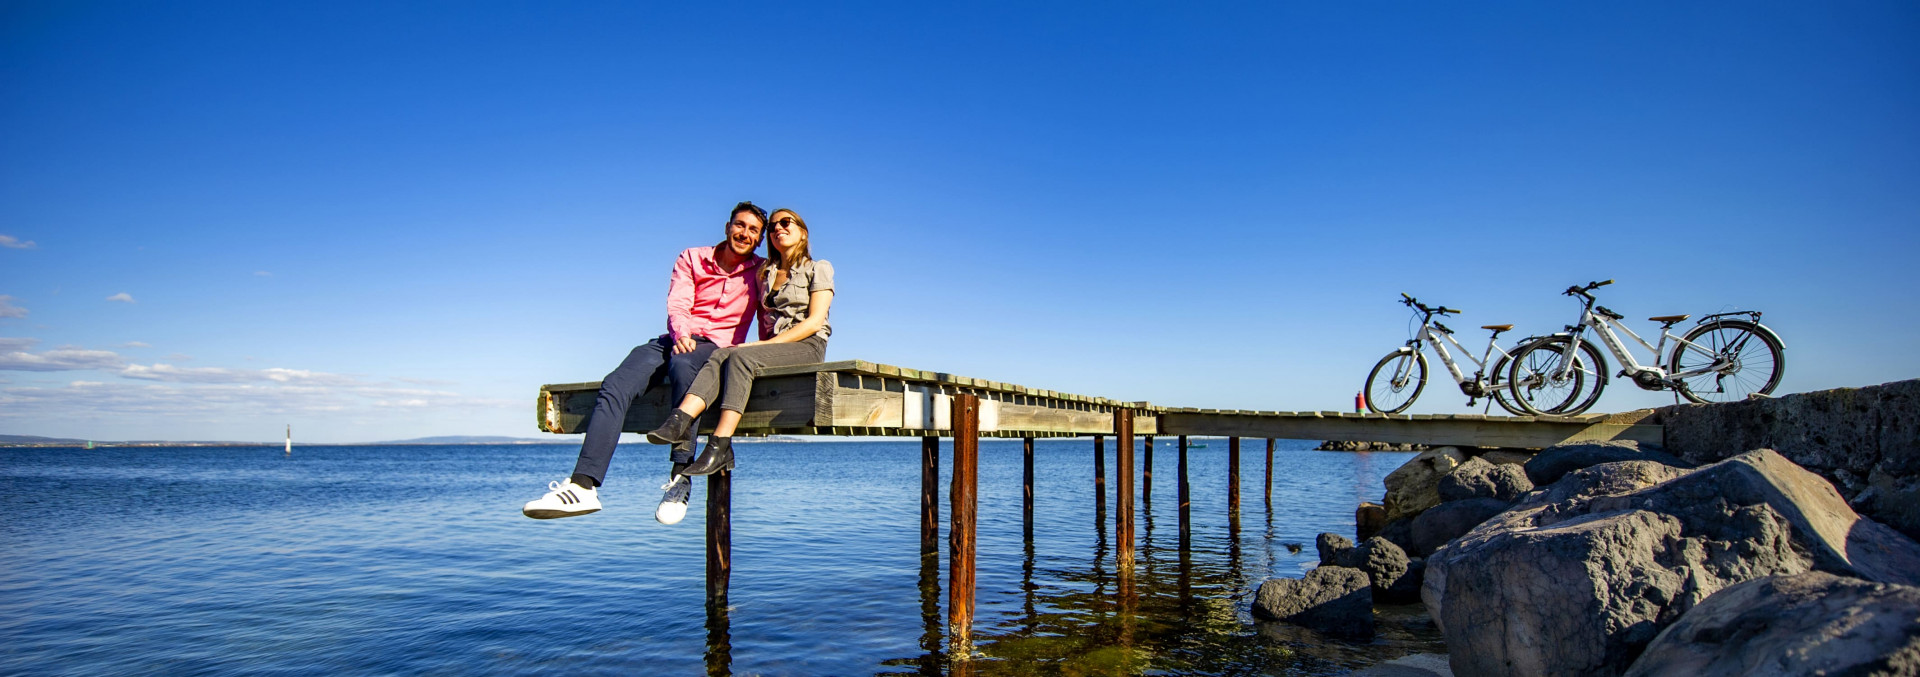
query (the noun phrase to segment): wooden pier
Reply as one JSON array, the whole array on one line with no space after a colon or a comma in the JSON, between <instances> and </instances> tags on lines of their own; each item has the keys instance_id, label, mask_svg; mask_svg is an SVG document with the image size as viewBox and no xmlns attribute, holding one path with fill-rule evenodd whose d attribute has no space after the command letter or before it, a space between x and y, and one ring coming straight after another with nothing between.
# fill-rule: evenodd
<instances>
[{"instance_id":1,"label":"wooden pier","mask_svg":"<svg viewBox=\"0 0 1920 677\"><path fill-rule=\"evenodd\" d=\"M1271 505L1273 439L1341 440L1505 448L1541 448L1567 442L1617 440L1662 444L1662 429L1652 410L1565 417L1517 417L1474 415L1390 415L1337 412L1285 412L1178 408L1073 394L855 360L765 369L759 373L736 435L898 436L922 438L921 556L938 555L940 437L953 438L949 496L948 636L950 655L961 661L970 656L973 611L978 438L1024 438L1023 524L1030 535L1033 523L1033 442L1034 438L1093 436L1098 505L1106 506L1104 439L1115 437L1116 472L1113 533L1122 582L1129 580L1134 560L1134 436L1145 436L1142 500L1151 503L1154 435L1176 435L1179 538L1183 551L1189 541L1188 436L1229 437L1229 511L1239 513L1240 438L1267 439L1265 500ZM721 472L707 478L707 560L709 611L725 609L729 577L731 472ZM593 411L599 382L543 385L536 403L538 429L551 433L580 433ZM668 388L660 384L637 398L621 428L629 432L648 432L662 423L670 409ZM714 411L700 423L702 432L710 430Z\"/></svg>"}]
</instances>

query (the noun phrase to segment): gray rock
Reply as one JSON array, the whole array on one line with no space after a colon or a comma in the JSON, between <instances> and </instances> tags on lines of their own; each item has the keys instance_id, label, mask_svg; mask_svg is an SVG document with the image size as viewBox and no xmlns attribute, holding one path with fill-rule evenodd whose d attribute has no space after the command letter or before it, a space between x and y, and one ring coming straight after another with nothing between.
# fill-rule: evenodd
<instances>
[{"instance_id":1,"label":"gray rock","mask_svg":"<svg viewBox=\"0 0 1920 677\"><path fill-rule=\"evenodd\" d=\"M1380 538L1384 538L1394 543L1409 553L1413 552L1413 538L1412 519L1392 520L1384 524L1376 535Z\"/></svg>"},{"instance_id":2,"label":"gray rock","mask_svg":"<svg viewBox=\"0 0 1920 677\"><path fill-rule=\"evenodd\" d=\"M1478 527L1429 558L1421 596L1447 640L1455 673L1479 675L1614 675L1625 669L1660 631L1712 592L1757 577L1796 574L1813 568L1895 580L1920 575L1920 545L1852 513L1827 482L1767 450L1759 450L1648 486L1634 488L1667 472L1650 470L1645 464L1616 463L1575 474Z\"/></svg>"},{"instance_id":3,"label":"gray rock","mask_svg":"<svg viewBox=\"0 0 1920 677\"><path fill-rule=\"evenodd\" d=\"M1601 464L1571 472L1558 481L1531 494L1519 503L1515 508L1531 508L1572 501L1630 493L1685 475L1688 470L1652 461L1622 461Z\"/></svg>"},{"instance_id":4,"label":"gray rock","mask_svg":"<svg viewBox=\"0 0 1920 677\"><path fill-rule=\"evenodd\" d=\"M1423 452L1390 473L1382 480L1386 490L1384 503L1388 521L1409 518L1441 502L1436 487L1441 478L1467 460L1466 456L1456 447L1440 447Z\"/></svg>"},{"instance_id":5,"label":"gray rock","mask_svg":"<svg viewBox=\"0 0 1920 677\"><path fill-rule=\"evenodd\" d=\"M1354 547L1354 543L1342 536L1330 532L1319 534L1316 539L1316 547L1319 558L1319 564L1323 566L1333 565L1338 566L1342 564Z\"/></svg>"},{"instance_id":6,"label":"gray rock","mask_svg":"<svg viewBox=\"0 0 1920 677\"><path fill-rule=\"evenodd\" d=\"M1652 461L1680 468L1690 468L1694 465L1654 447L1643 448L1634 441L1607 441L1559 445L1547 448L1528 461L1524 467L1529 480L1537 487L1554 483L1569 472L1603 463L1634 460Z\"/></svg>"},{"instance_id":7,"label":"gray rock","mask_svg":"<svg viewBox=\"0 0 1920 677\"><path fill-rule=\"evenodd\" d=\"M1366 574L1360 570L1336 566L1322 566L1311 571L1302 579L1275 578L1266 580L1259 588L1252 610L1257 619L1283 621L1333 635L1353 637L1370 637L1374 631L1370 582Z\"/></svg>"},{"instance_id":8,"label":"gray rock","mask_svg":"<svg viewBox=\"0 0 1920 677\"><path fill-rule=\"evenodd\" d=\"M1531 451L1522 451L1502 449L1495 449L1479 453L1475 458L1481 458L1497 465L1504 464L1523 465L1537 454Z\"/></svg>"},{"instance_id":9,"label":"gray rock","mask_svg":"<svg viewBox=\"0 0 1920 677\"><path fill-rule=\"evenodd\" d=\"M1373 666L1350 673L1348 677L1455 677L1448 664L1448 657L1444 654L1416 653L1380 663Z\"/></svg>"},{"instance_id":10,"label":"gray rock","mask_svg":"<svg viewBox=\"0 0 1920 677\"><path fill-rule=\"evenodd\" d=\"M1443 503L1427 510L1413 519L1411 526L1412 554L1424 557L1430 555L1449 542L1468 533L1475 527L1489 519L1506 511L1511 504L1507 501L1493 498L1473 498Z\"/></svg>"},{"instance_id":11,"label":"gray rock","mask_svg":"<svg viewBox=\"0 0 1920 677\"><path fill-rule=\"evenodd\" d=\"M1369 502L1362 502L1356 509L1355 515L1356 533L1355 538L1363 541L1379 534L1386 522L1386 512L1383 504Z\"/></svg>"},{"instance_id":12,"label":"gray rock","mask_svg":"<svg viewBox=\"0 0 1920 677\"><path fill-rule=\"evenodd\" d=\"M1751 580L1714 592L1660 633L1625 674L1629 677L1735 677L1760 674L1801 675L1920 675L1920 588L1890 584L1878 584L1816 572Z\"/></svg>"},{"instance_id":13,"label":"gray rock","mask_svg":"<svg viewBox=\"0 0 1920 677\"><path fill-rule=\"evenodd\" d=\"M1832 481L1844 497L1852 501L1871 486L1876 493L1860 504L1860 512L1915 538L1920 538L1920 380L1908 380L1861 388L1844 388L1721 404L1669 406L1657 410L1668 450L1693 463L1712 463L1756 448L1770 447L1796 463Z\"/></svg>"},{"instance_id":14,"label":"gray rock","mask_svg":"<svg viewBox=\"0 0 1920 677\"><path fill-rule=\"evenodd\" d=\"M1508 502L1514 501L1534 488L1521 466L1506 464L1496 465L1482 458L1477 457L1468 460L1440 479L1436 487L1441 500L1445 502L1476 498L1493 498Z\"/></svg>"},{"instance_id":15,"label":"gray rock","mask_svg":"<svg viewBox=\"0 0 1920 677\"><path fill-rule=\"evenodd\" d=\"M1406 553L1398 546L1384 538L1375 537L1346 551L1336 565L1360 570L1367 573L1373 590L1373 598L1376 602L1399 604L1418 600L1418 587L1402 580L1408 575L1410 562Z\"/></svg>"}]
</instances>

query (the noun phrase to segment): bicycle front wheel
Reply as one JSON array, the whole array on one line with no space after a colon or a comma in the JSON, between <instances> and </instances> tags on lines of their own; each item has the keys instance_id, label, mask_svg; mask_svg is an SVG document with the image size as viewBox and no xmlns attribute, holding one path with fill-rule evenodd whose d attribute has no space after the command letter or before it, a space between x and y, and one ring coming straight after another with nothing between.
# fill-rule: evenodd
<instances>
[{"instance_id":1,"label":"bicycle front wheel","mask_svg":"<svg viewBox=\"0 0 1920 677\"><path fill-rule=\"evenodd\" d=\"M1427 381L1427 360L1420 352L1408 349L1401 349L1387 355L1377 363L1368 376L1364 390L1367 408L1376 413L1389 414L1398 413L1406 409L1416 400Z\"/></svg>"},{"instance_id":2,"label":"bicycle front wheel","mask_svg":"<svg viewBox=\"0 0 1920 677\"><path fill-rule=\"evenodd\" d=\"M1576 415L1592 407L1605 387L1604 363L1591 343L1581 341L1569 351L1571 337L1555 336L1534 342L1518 351L1509 369L1508 386L1514 402L1531 415Z\"/></svg>"},{"instance_id":3,"label":"bicycle front wheel","mask_svg":"<svg viewBox=\"0 0 1920 677\"><path fill-rule=\"evenodd\" d=\"M1756 323L1741 320L1723 319L1700 325L1688 332L1674 349L1668 361L1669 371L1681 395L1695 403L1725 402L1743 400L1750 396L1770 394L1779 384L1784 374L1784 347L1773 331Z\"/></svg>"}]
</instances>

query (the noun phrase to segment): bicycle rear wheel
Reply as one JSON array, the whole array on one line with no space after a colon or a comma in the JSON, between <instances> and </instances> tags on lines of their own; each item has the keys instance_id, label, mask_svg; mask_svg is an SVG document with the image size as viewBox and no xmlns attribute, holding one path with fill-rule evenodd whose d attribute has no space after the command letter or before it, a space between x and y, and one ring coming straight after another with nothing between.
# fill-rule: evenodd
<instances>
[{"instance_id":1,"label":"bicycle rear wheel","mask_svg":"<svg viewBox=\"0 0 1920 677\"><path fill-rule=\"evenodd\" d=\"M1567 350L1572 339L1564 336L1553 336L1531 343L1517 352L1509 371L1508 384L1514 402L1531 415L1576 415L1593 406L1606 385L1605 363L1591 344L1583 340L1571 352ZM1570 353L1573 363L1571 370L1564 367Z\"/></svg>"},{"instance_id":2,"label":"bicycle rear wheel","mask_svg":"<svg viewBox=\"0 0 1920 677\"><path fill-rule=\"evenodd\" d=\"M1423 354L1417 351L1403 348L1385 356L1375 365L1367 378L1364 390L1367 408L1375 413L1392 414L1404 411L1416 400L1427 381L1427 361Z\"/></svg>"},{"instance_id":3,"label":"bicycle rear wheel","mask_svg":"<svg viewBox=\"0 0 1920 677\"><path fill-rule=\"evenodd\" d=\"M1779 385L1784 373L1784 348L1777 336L1764 326L1743 320L1722 319L1700 325L1689 331L1671 353L1668 366L1681 395L1695 403L1726 402L1743 400L1753 395L1768 395ZM1677 375L1694 370L1707 370L1700 373L1682 377Z\"/></svg>"}]
</instances>

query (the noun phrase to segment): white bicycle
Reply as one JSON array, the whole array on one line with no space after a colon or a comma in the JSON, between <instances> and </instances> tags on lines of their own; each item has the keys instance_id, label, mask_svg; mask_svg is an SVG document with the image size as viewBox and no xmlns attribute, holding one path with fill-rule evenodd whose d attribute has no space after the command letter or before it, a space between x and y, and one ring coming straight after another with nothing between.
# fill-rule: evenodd
<instances>
[{"instance_id":1,"label":"white bicycle","mask_svg":"<svg viewBox=\"0 0 1920 677\"><path fill-rule=\"evenodd\" d=\"M1474 406L1478 398L1491 398L1510 413L1521 415L1525 412L1508 401L1508 389L1502 379L1508 369L1509 353L1497 346L1497 338L1501 333L1511 330L1513 325L1489 325L1481 327L1492 331L1486 351L1476 360L1454 336L1452 331L1434 317L1462 312L1442 306L1430 307L1403 293L1401 302L1420 313L1421 327L1406 345L1389 353L1377 363L1369 374L1363 391L1367 408L1377 413L1390 414L1403 412L1418 398L1427 380L1428 363L1420 349L1423 344L1430 346L1469 399L1468 406ZM1442 338L1460 351L1462 355L1475 364L1477 369L1471 376L1466 375L1443 343ZM1499 356L1490 369L1486 368L1496 352Z\"/></svg>"},{"instance_id":2,"label":"white bicycle","mask_svg":"<svg viewBox=\"0 0 1920 677\"><path fill-rule=\"evenodd\" d=\"M1597 304L1591 291L1613 283L1613 279L1569 288L1563 294L1583 299L1581 321L1562 332L1536 339L1517 350L1509 368L1507 381L1513 402L1530 414L1576 415L1593 406L1608 382L1608 362L1584 335L1591 328L1623 366L1618 375L1631 378L1639 388L1655 391L1672 390L1694 403L1725 402L1770 394L1779 384L1784 372L1784 345L1776 333L1760 323L1760 311L1740 311L1703 316L1684 336L1675 336L1670 329L1691 315L1656 316L1648 320L1663 323L1658 347L1636 334L1623 323L1624 316ZM1653 365L1643 365L1636 360L1613 329L1617 328L1656 356Z\"/></svg>"}]
</instances>

